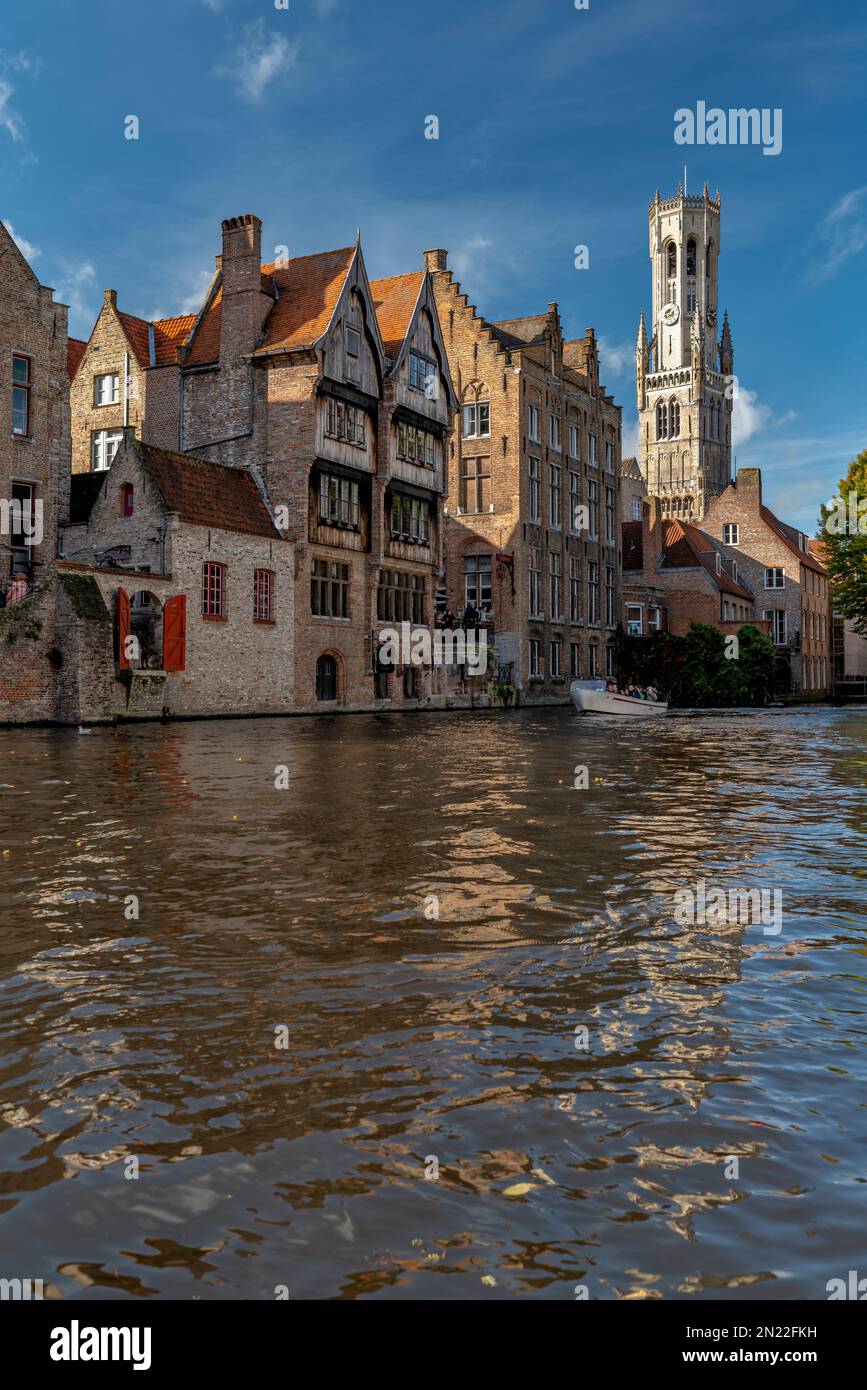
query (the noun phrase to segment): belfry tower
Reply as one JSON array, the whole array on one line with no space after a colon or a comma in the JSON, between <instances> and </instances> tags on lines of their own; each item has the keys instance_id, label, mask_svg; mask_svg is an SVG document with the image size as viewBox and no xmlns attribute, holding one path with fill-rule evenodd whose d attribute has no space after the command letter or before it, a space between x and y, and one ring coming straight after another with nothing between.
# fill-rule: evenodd
<instances>
[{"instance_id":1,"label":"belfry tower","mask_svg":"<svg viewBox=\"0 0 867 1390\"><path fill-rule=\"evenodd\" d=\"M636 378L639 421L639 462L649 495L659 497L663 514L699 521L709 500L727 487L731 473L731 415L734 390L732 342L726 316L718 339L718 260L720 245L720 195L711 198L706 183L701 196L686 196L681 185L674 198L662 200L658 190L649 210L652 275L652 319L648 330L642 309L636 347Z\"/></svg>"}]
</instances>

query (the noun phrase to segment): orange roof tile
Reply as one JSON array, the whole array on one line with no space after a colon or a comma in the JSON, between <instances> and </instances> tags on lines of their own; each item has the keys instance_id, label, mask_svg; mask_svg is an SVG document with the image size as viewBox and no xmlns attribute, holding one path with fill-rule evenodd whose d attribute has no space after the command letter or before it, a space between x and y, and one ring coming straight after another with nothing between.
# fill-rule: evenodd
<instances>
[{"instance_id":1,"label":"orange roof tile","mask_svg":"<svg viewBox=\"0 0 867 1390\"><path fill-rule=\"evenodd\" d=\"M67 343L67 366L70 383L75 375L86 350L87 344L84 340L69 337Z\"/></svg>"},{"instance_id":2,"label":"orange roof tile","mask_svg":"<svg viewBox=\"0 0 867 1390\"><path fill-rule=\"evenodd\" d=\"M133 349L140 366L146 367L150 364L149 327L148 322L144 320L117 310L117 315Z\"/></svg>"},{"instance_id":3,"label":"orange roof tile","mask_svg":"<svg viewBox=\"0 0 867 1390\"><path fill-rule=\"evenodd\" d=\"M269 315L265 329L265 339L258 350L311 346L320 338L327 328L357 248L353 246L293 259L284 265L274 263L262 267L263 274L270 275L280 294Z\"/></svg>"},{"instance_id":4,"label":"orange roof tile","mask_svg":"<svg viewBox=\"0 0 867 1390\"><path fill-rule=\"evenodd\" d=\"M183 345L196 321L195 313L153 321L154 335L155 365L161 365L176 361L179 348Z\"/></svg>"},{"instance_id":5,"label":"orange roof tile","mask_svg":"<svg viewBox=\"0 0 867 1390\"><path fill-rule=\"evenodd\" d=\"M372 281L371 288L385 353L393 359L397 358L403 345L424 279L423 270Z\"/></svg>"},{"instance_id":6,"label":"orange roof tile","mask_svg":"<svg viewBox=\"0 0 867 1390\"><path fill-rule=\"evenodd\" d=\"M662 548L664 564L673 568L702 566L720 589L753 602L753 595L724 568L717 574L714 557L714 553L722 553L711 537L693 525L673 519L663 521L663 544Z\"/></svg>"},{"instance_id":7,"label":"orange roof tile","mask_svg":"<svg viewBox=\"0 0 867 1390\"><path fill-rule=\"evenodd\" d=\"M260 535L275 539L279 533L265 506L257 484L248 471L157 448L135 442L148 474L156 487L168 512L177 513L181 520L189 524Z\"/></svg>"}]
</instances>

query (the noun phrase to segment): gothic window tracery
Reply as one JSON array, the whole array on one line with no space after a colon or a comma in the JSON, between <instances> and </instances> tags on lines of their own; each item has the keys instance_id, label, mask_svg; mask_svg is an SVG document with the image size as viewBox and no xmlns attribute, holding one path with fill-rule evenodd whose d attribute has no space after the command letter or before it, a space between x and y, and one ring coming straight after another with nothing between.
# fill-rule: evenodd
<instances>
[{"instance_id":1,"label":"gothic window tracery","mask_svg":"<svg viewBox=\"0 0 867 1390\"><path fill-rule=\"evenodd\" d=\"M668 414L666 402L660 402L657 406L657 439L664 439L668 437Z\"/></svg>"}]
</instances>

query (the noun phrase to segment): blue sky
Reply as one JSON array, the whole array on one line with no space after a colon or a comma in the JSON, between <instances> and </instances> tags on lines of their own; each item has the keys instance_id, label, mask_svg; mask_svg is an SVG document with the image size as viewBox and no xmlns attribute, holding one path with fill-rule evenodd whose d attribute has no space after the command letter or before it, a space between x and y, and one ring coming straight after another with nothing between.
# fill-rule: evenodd
<instances>
[{"instance_id":1,"label":"blue sky","mask_svg":"<svg viewBox=\"0 0 867 1390\"><path fill-rule=\"evenodd\" d=\"M719 300L729 310L740 386L737 462L764 469L766 499L782 515L812 532L818 507L867 438L867 13L863 0L835 0L833 7L799 0L654 0L592 0L585 11L569 0L289 0L285 11L270 0L4 0L0 50L0 214L31 253L35 271L71 306L71 332L86 337L109 285L127 311L153 317L197 308L219 248L219 219L250 210L262 216L265 256L284 243L293 255L348 244L360 225L369 272L376 277L415 268L425 247L445 246L471 300L491 319L538 311L556 299L569 336L593 324L603 346L603 378L622 406L627 445L635 422L632 350L639 310L650 305L646 204L657 188L673 194L686 162L690 192L707 182L724 195ZM783 109L783 151L766 157L758 146L677 146L673 112L701 100L709 106ZM590 269L573 268L577 244L589 246ZM139 140L124 140L124 117L140 120ZM429 114L441 122L438 141L423 138Z\"/></svg>"}]
</instances>

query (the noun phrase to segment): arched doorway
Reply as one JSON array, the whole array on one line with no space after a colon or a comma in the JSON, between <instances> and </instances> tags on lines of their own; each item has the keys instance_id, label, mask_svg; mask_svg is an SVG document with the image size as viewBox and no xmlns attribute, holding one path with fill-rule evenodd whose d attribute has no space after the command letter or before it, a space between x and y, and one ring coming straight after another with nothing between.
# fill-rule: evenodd
<instances>
[{"instance_id":1,"label":"arched doorway","mask_svg":"<svg viewBox=\"0 0 867 1390\"><path fill-rule=\"evenodd\" d=\"M319 657L316 666L316 699L321 702L336 701L338 694L338 679L337 662L331 654L324 654Z\"/></svg>"},{"instance_id":2,"label":"arched doorway","mask_svg":"<svg viewBox=\"0 0 867 1390\"><path fill-rule=\"evenodd\" d=\"M159 599L151 592L141 591L132 596L130 602L130 633L137 640L138 663L139 669L158 670L162 668L163 652L163 637L162 606ZM137 665L134 659L130 664Z\"/></svg>"}]
</instances>

